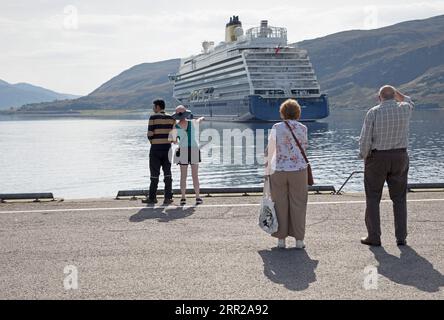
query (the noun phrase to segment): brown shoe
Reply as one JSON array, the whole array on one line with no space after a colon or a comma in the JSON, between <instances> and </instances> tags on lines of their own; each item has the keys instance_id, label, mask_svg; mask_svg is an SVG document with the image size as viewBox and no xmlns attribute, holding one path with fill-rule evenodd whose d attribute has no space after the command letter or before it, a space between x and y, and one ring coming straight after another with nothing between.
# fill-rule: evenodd
<instances>
[{"instance_id":1,"label":"brown shoe","mask_svg":"<svg viewBox=\"0 0 444 320\"><path fill-rule=\"evenodd\" d=\"M361 243L365 245L379 247L381 246L381 242L380 241L376 242L372 241L369 240L367 236L366 238L361 238Z\"/></svg>"}]
</instances>

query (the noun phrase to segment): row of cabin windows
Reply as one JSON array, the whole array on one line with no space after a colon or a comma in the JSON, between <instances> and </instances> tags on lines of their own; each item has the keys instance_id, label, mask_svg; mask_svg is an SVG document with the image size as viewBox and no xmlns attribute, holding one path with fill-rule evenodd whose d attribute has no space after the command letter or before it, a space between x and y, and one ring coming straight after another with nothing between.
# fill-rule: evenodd
<instances>
[{"instance_id":1,"label":"row of cabin windows","mask_svg":"<svg viewBox=\"0 0 444 320\"><path fill-rule=\"evenodd\" d=\"M247 84L247 77L244 73L244 75L239 75L224 79L220 79L213 81L204 82L196 84L180 86L175 86L174 90L176 91L180 91L192 89L199 86L204 86L209 88L214 86L217 87L221 87L235 85L237 86L241 84Z\"/></svg>"},{"instance_id":2,"label":"row of cabin windows","mask_svg":"<svg viewBox=\"0 0 444 320\"><path fill-rule=\"evenodd\" d=\"M283 95L285 94L284 90L281 90L278 89L274 90L255 90L255 94L262 95ZM316 95L320 93L321 92L317 89L310 89L306 90L291 90L291 93L295 95Z\"/></svg>"},{"instance_id":3,"label":"row of cabin windows","mask_svg":"<svg viewBox=\"0 0 444 320\"><path fill-rule=\"evenodd\" d=\"M231 76L235 74L244 73L247 71L242 67L237 69L225 72L221 72L196 79L189 80L178 82L177 81L175 85L177 88L182 87L186 87L195 84L207 83L217 81L223 80L225 76Z\"/></svg>"},{"instance_id":4,"label":"row of cabin windows","mask_svg":"<svg viewBox=\"0 0 444 320\"><path fill-rule=\"evenodd\" d=\"M284 55L280 55L275 53L276 51L268 53L251 53L247 54L247 59L271 59L278 60L297 59L308 59L308 56L299 56L298 54L290 53L285 53Z\"/></svg>"},{"instance_id":5,"label":"row of cabin windows","mask_svg":"<svg viewBox=\"0 0 444 320\"><path fill-rule=\"evenodd\" d=\"M281 62L281 61L254 61L247 60L248 65L255 66L301 66L305 67L310 65L310 62L308 61L301 62L293 61L285 61L285 60Z\"/></svg>"}]
</instances>

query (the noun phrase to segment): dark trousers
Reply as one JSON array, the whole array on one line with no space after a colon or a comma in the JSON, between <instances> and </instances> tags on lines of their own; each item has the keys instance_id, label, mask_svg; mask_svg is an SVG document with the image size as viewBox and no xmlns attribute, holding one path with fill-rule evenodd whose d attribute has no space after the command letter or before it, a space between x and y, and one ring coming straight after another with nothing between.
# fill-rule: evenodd
<instances>
[{"instance_id":1,"label":"dark trousers","mask_svg":"<svg viewBox=\"0 0 444 320\"><path fill-rule=\"evenodd\" d=\"M395 232L397 240L401 241L407 239L407 187L409 167L409 157L406 150L389 150L387 151L373 151L370 157L366 159L365 166L365 187L367 208L365 214L365 220L368 232L369 239L372 241L380 241L381 236L380 217L380 203L385 182L387 182L389 189L390 197L393 203L393 207L395 224Z\"/></svg>"},{"instance_id":2,"label":"dark trousers","mask_svg":"<svg viewBox=\"0 0 444 320\"><path fill-rule=\"evenodd\" d=\"M150 179L151 181L149 193L149 199L153 200L157 198L156 197L160 175L161 168L163 170L165 187L165 199L173 199L172 186L172 181L171 164L169 150L151 150L150 155L150 162L149 160L150 168Z\"/></svg>"}]
</instances>

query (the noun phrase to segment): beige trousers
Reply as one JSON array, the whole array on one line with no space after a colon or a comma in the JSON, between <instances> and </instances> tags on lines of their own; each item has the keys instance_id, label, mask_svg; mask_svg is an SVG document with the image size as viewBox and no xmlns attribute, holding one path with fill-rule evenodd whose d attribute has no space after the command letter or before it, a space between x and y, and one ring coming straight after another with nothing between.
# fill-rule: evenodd
<instances>
[{"instance_id":1,"label":"beige trousers","mask_svg":"<svg viewBox=\"0 0 444 320\"><path fill-rule=\"evenodd\" d=\"M286 172L276 172L271 175L271 193L272 199L275 203L275 208L279 226L278 232L271 236L275 237L279 239L284 239L290 236L294 237L298 240L304 240L305 236L306 218L308 195L307 170L302 171Z\"/></svg>"}]
</instances>

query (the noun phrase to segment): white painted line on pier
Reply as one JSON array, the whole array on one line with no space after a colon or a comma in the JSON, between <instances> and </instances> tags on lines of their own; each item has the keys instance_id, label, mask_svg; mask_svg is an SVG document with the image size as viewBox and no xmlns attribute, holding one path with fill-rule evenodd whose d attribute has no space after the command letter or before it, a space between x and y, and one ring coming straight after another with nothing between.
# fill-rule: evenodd
<instances>
[{"instance_id":1,"label":"white painted line on pier","mask_svg":"<svg viewBox=\"0 0 444 320\"><path fill-rule=\"evenodd\" d=\"M171 206L141 207L113 207L105 208L70 208L62 209L40 210L7 211L0 211L0 214L29 213L52 213L75 212L88 212L111 211L120 211L143 210L168 209L177 209L200 208L231 208L254 207L259 207L261 204L250 203L252 204L230 204L210 205L188 206ZM366 201L328 201L326 202L308 202L308 205L330 205L353 204L366 204ZM444 198L442 199L417 199L407 200L408 203L417 203L440 202L444 202ZM381 203L391 203L391 200L382 200Z\"/></svg>"}]
</instances>

